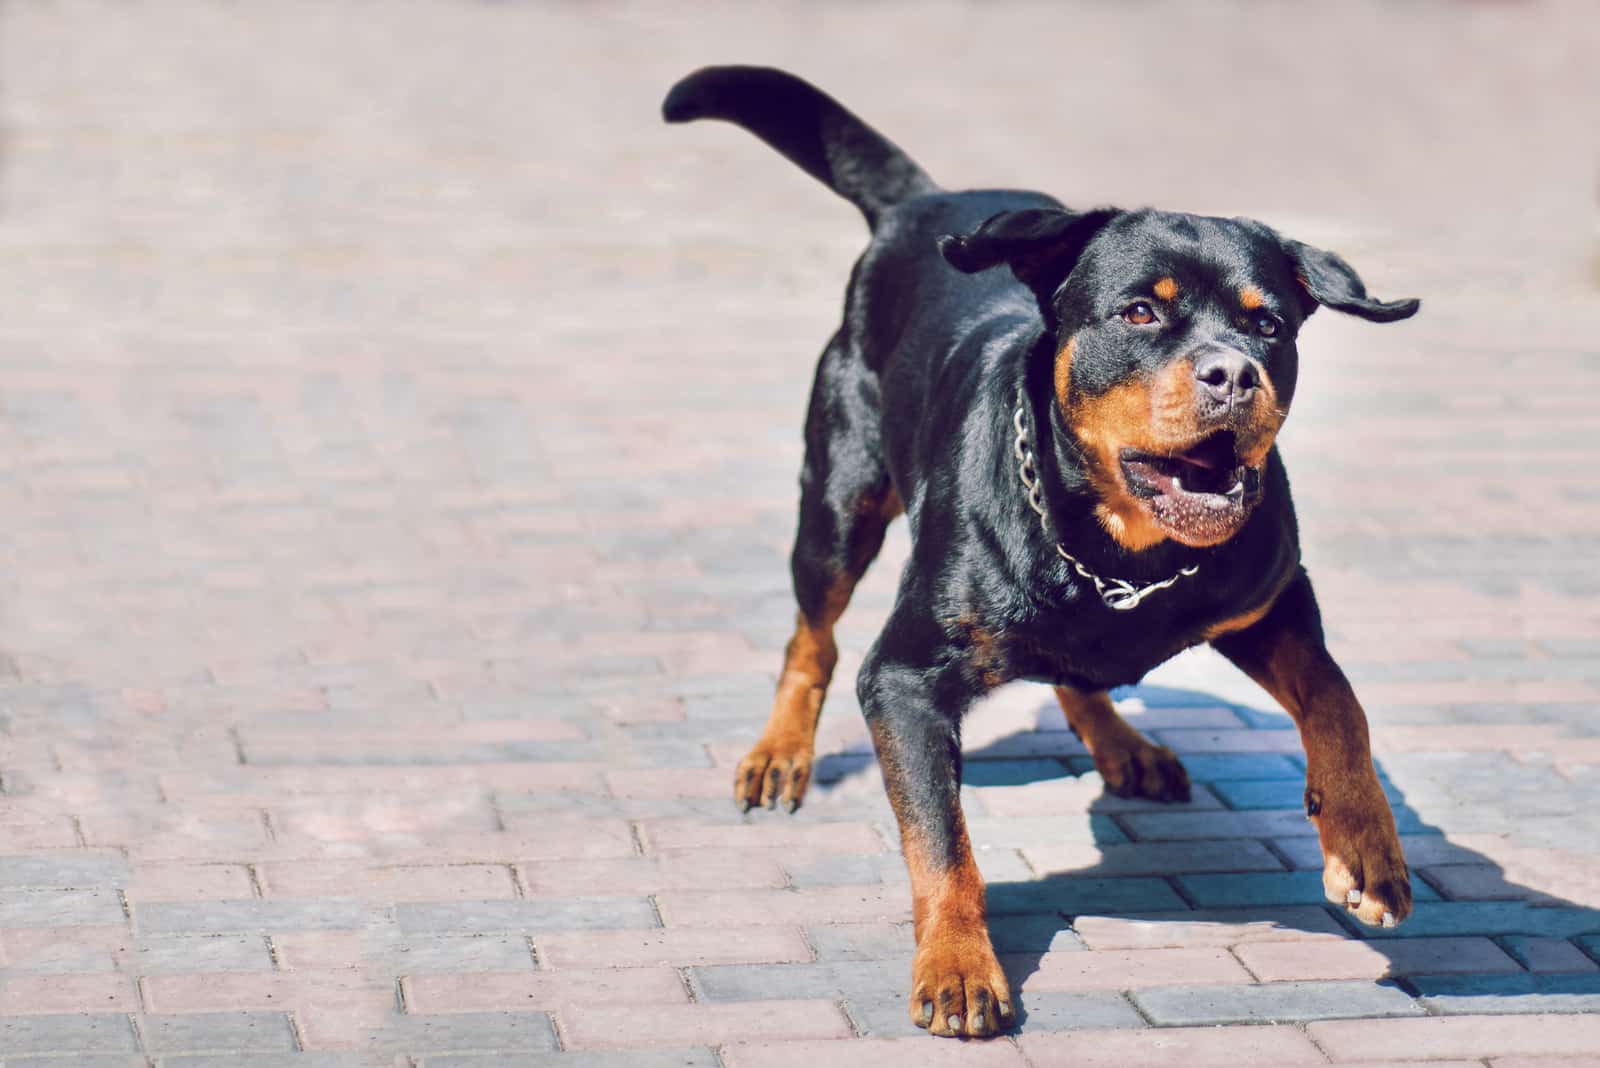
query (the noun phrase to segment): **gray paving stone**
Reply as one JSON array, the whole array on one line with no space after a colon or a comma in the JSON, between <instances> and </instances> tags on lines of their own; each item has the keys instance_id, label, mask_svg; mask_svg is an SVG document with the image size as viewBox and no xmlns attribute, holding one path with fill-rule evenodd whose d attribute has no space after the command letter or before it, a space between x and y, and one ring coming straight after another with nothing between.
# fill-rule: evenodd
<instances>
[{"instance_id":1,"label":"gray paving stone","mask_svg":"<svg viewBox=\"0 0 1600 1068\"><path fill-rule=\"evenodd\" d=\"M859 923L855 924L818 925L806 928L806 936L820 961L848 961L871 960L889 957L901 958L913 951L915 944L911 924Z\"/></svg>"},{"instance_id":2,"label":"gray paving stone","mask_svg":"<svg viewBox=\"0 0 1600 1068\"><path fill-rule=\"evenodd\" d=\"M536 1064L541 1068L721 1068L722 1062L710 1047L685 1047L590 1051L569 1051L543 1056L536 1062L521 1059L509 1062L500 1054L453 1054L428 1056L419 1061L419 1068L494 1068Z\"/></svg>"},{"instance_id":3,"label":"gray paving stone","mask_svg":"<svg viewBox=\"0 0 1600 1068\"><path fill-rule=\"evenodd\" d=\"M987 919L991 940L997 953L1040 952L1055 952L1081 950L1085 947L1067 922L1058 913L993 915Z\"/></svg>"},{"instance_id":4,"label":"gray paving stone","mask_svg":"<svg viewBox=\"0 0 1600 1068\"><path fill-rule=\"evenodd\" d=\"M135 929L148 934L208 934L218 932L262 930L354 930L367 926L374 918L374 910L350 899L173 902L153 902L137 905L134 910Z\"/></svg>"},{"instance_id":5,"label":"gray paving stone","mask_svg":"<svg viewBox=\"0 0 1600 1068\"><path fill-rule=\"evenodd\" d=\"M394 1055L381 1053L314 1051L299 1051L290 1053L252 1053L234 1052L215 1054L183 1054L156 1058L156 1068L395 1068ZM5 1068L12 1068L9 1060ZM51 1068L47 1064L39 1068Z\"/></svg>"},{"instance_id":6,"label":"gray paving stone","mask_svg":"<svg viewBox=\"0 0 1600 1068\"><path fill-rule=\"evenodd\" d=\"M257 971L271 971L274 965L266 938L260 934L246 934L168 936L146 935L131 940L132 954L129 968L139 974Z\"/></svg>"},{"instance_id":7,"label":"gray paving stone","mask_svg":"<svg viewBox=\"0 0 1600 1068\"><path fill-rule=\"evenodd\" d=\"M0 1053L8 1057L24 1054L99 1054L136 1052L138 1045L129 1018L122 1014L51 1014L45 1015L0 1017Z\"/></svg>"},{"instance_id":8,"label":"gray paving stone","mask_svg":"<svg viewBox=\"0 0 1600 1068\"><path fill-rule=\"evenodd\" d=\"M1359 934L1368 939L1463 935L1495 936L1517 934L1564 938L1591 933L1600 933L1600 911L1575 907L1543 907L1517 901L1457 902L1419 902L1410 918L1398 927L1391 929L1360 927Z\"/></svg>"},{"instance_id":9,"label":"gray paving stone","mask_svg":"<svg viewBox=\"0 0 1600 1068\"><path fill-rule=\"evenodd\" d=\"M165 1015L145 1015L140 1018L140 1029L146 1051L153 1054L167 1054L187 1052L216 1053L293 1051L298 1048L287 1015L273 1012L221 1012Z\"/></svg>"},{"instance_id":10,"label":"gray paving stone","mask_svg":"<svg viewBox=\"0 0 1600 1068\"><path fill-rule=\"evenodd\" d=\"M1050 845L1066 842L1123 843L1129 839L1110 816L1092 813L1087 816L1063 814L1059 817L975 817L967 819L969 835L976 848L1020 848Z\"/></svg>"},{"instance_id":11,"label":"gray paving stone","mask_svg":"<svg viewBox=\"0 0 1600 1068\"><path fill-rule=\"evenodd\" d=\"M1016 993L1021 1004L1023 1031L1053 1031L1143 1027L1146 1023L1124 996L1114 991L1068 992L1023 992ZM861 1033L873 1037L927 1036L927 1032L917 1027L910 1019L907 997L903 995L847 999L844 1006Z\"/></svg>"},{"instance_id":12,"label":"gray paving stone","mask_svg":"<svg viewBox=\"0 0 1600 1068\"><path fill-rule=\"evenodd\" d=\"M1590 973L1427 976L1412 977L1408 980L1429 1012L1449 1015L1513 1013L1600 1013L1600 974Z\"/></svg>"},{"instance_id":13,"label":"gray paving stone","mask_svg":"<svg viewBox=\"0 0 1600 1068\"><path fill-rule=\"evenodd\" d=\"M1139 877L1103 879L1099 878L1070 876L1066 877L1051 877L1024 882L990 883L986 890L987 911L992 916L1014 913L1036 913L1053 911L1069 915L1159 911L1183 908L1187 905L1165 880Z\"/></svg>"},{"instance_id":14,"label":"gray paving stone","mask_svg":"<svg viewBox=\"0 0 1600 1068\"><path fill-rule=\"evenodd\" d=\"M533 969L533 959L527 937L519 934L496 933L474 934L437 934L414 933L403 936L363 939L363 959L377 967L389 969L396 975L448 972L503 972L526 971Z\"/></svg>"},{"instance_id":15,"label":"gray paving stone","mask_svg":"<svg viewBox=\"0 0 1600 1068\"><path fill-rule=\"evenodd\" d=\"M1184 894L1198 908L1271 905L1320 904L1325 900L1320 870L1270 873L1194 874L1177 876L1176 881ZM1439 901L1439 894L1420 879L1413 878L1412 883L1414 901Z\"/></svg>"},{"instance_id":16,"label":"gray paving stone","mask_svg":"<svg viewBox=\"0 0 1600 1068\"><path fill-rule=\"evenodd\" d=\"M59 889L55 890L0 890L0 927L65 927L83 925L119 925L125 922L120 896L115 890L106 889L92 890Z\"/></svg>"},{"instance_id":17,"label":"gray paving stone","mask_svg":"<svg viewBox=\"0 0 1600 1068\"><path fill-rule=\"evenodd\" d=\"M660 926L654 910L647 899L640 897L586 897L582 898L542 898L534 900L403 903L395 906L396 923L404 933L475 933L497 931L512 931L644 928Z\"/></svg>"},{"instance_id":18,"label":"gray paving stone","mask_svg":"<svg viewBox=\"0 0 1600 1068\"><path fill-rule=\"evenodd\" d=\"M81 888L124 885L129 873L127 861L120 853L108 850L78 850L68 853L0 856L0 887L11 888L32 887Z\"/></svg>"},{"instance_id":19,"label":"gray paving stone","mask_svg":"<svg viewBox=\"0 0 1600 1068\"><path fill-rule=\"evenodd\" d=\"M699 998L706 1001L742 1001L852 997L857 996L872 997L904 987L911 970L911 957L908 953L900 958L884 958L862 961L835 961L789 964L738 964L689 967L686 972Z\"/></svg>"},{"instance_id":20,"label":"gray paving stone","mask_svg":"<svg viewBox=\"0 0 1600 1068\"><path fill-rule=\"evenodd\" d=\"M1405 991L1391 982L1288 982L1259 985L1217 986L1169 986L1132 990L1131 995L1141 1010L1160 1026L1193 1026L1239 1023L1292 1022L1325 1019L1423 1015L1423 1011Z\"/></svg>"},{"instance_id":21,"label":"gray paving stone","mask_svg":"<svg viewBox=\"0 0 1600 1068\"><path fill-rule=\"evenodd\" d=\"M466 1013L446 1015L394 1015L380 1028L373 1030L363 1037L362 1046L366 1049L416 1055L445 1052L513 1053L517 1054L553 1052L559 1048L552 1023L547 1013Z\"/></svg>"}]
</instances>

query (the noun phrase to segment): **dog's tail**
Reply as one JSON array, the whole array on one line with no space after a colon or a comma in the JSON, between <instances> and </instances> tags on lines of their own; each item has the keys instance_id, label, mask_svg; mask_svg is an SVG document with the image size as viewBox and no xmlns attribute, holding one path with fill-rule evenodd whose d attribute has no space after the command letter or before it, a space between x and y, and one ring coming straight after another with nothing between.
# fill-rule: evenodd
<instances>
[{"instance_id":1,"label":"dog's tail","mask_svg":"<svg viewBox=\"0 0 1600 1068\"><path fill-rule=\"evenodd\" d=\"M670 90L661 107L666 122L679 123L705 118L726 120L746 128L862 211L873 229L885 210L911 197L937 191L938 186L908 155L820 90L795 76L774 68L738 66L706 67L685 77Z\"/></svg>"}]
</instances>

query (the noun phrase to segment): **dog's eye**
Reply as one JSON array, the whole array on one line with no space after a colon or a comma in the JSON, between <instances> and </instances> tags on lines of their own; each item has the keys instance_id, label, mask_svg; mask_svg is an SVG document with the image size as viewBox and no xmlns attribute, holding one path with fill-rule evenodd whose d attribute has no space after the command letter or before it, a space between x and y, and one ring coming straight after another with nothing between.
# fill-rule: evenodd
<instances>
[{"instance_id":1,"label":"dog's eye","mask_svg":"<svg viewBox=\"0 0 1600 1068\"><path fill-rule=\"evenodd\" d=\"M1279 325L1276 319L1269 315L1262 315L1257 318L1255 323L1257 331L1263 336L1268 337L1273 337L1279 332Z\"/></svg>"},{"instance_id":2,"label":"dog's eye","mask_svg":"<svg viewBox=\"0 0 1600 1068\"><path fill-rule=\"evenodd\" d=\"M1133 325L1146 325L1155 321L1155 316L1151 307L1147 302L1139 301L1126 308L1122 313L1124 320Z\"/></svg>"}]
</instances>

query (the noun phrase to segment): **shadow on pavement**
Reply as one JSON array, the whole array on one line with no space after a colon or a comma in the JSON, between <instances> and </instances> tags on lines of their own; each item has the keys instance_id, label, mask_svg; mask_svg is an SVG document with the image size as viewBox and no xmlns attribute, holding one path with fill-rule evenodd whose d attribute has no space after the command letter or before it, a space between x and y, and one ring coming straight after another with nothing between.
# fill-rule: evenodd
<instances>
[{"instance_id":1,"label":"shadow on pavement","mask_svg":"<svg viewBox=\"0 0 1600 1068\"><path fill-rule=\"evenodd\" d=\"M1320 850L1313 827L1303 816L1304 760L1298 745L1239 752L1180 753L1197 791L1192 804L1167 805L1100 795L1089 807L1090 833L1100 862L1020 880L990 880L987 906L996 947L1025 1005L1028 983L1052 947L1076 949L1080 940L1095 950L1243 946L1237 955L1273 991L1296 985L1299 1006L1263 999L1257 1019L1284 1019L1405 1014L1600 1012L1600 908L1510 880L1497 860L1448 838L1417 811L1377 761L1411 867L1416 911L1400 928L1369 929L1322 896ZM965 753L964 784L994 789L1095 774L1087 755L1039 759L1025 741L1040 731L1018 731ZM1137 698L1169 728L1180 725L1183 708L1228 709L1251 731L1294 731L1288 715L1244 707L1199 691L1140 685L1115 692L1118 701ZM1314 965L1320 943L1306 943L1305 934L1368 946L1381 962L1352 960L1344 980L1330 979ZM1237 1022L1250 1008L1194 1006L1195 987L1169 986L1182 1023ZM825 790L874 767L870 755L854 752L825 756L818 762L815 788ZM1134 992L1147 1013L1164 988ZM1313 966L1297 975L1296 946L1303 947ZM1163 857L1175 849L1186 856L1164 867ZM1209 828L1202 825L1207 813L1224 817ZM1060 932L1076 933L1063 947Z\"/></svg>"}]
</instances>

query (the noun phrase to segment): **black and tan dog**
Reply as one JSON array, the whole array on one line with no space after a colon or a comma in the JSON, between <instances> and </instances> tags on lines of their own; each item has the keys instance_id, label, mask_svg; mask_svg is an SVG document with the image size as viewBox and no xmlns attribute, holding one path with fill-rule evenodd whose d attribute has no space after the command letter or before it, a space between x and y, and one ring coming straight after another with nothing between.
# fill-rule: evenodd
<instances>
[{"instance_id":1,"label":"black and tan dog","mask_svg":"<svg viewBox=\"0 0 1600 1068\"><path fill-rule=\"evenodd\" d=\"M940 1035L991 1035L1015 1020L1015 1007L986 929L983 888L959 806L962 714L979 695L1012 679L1048 682L1110 789L1124 795L1186 801L1190 788L1181 763L1119 718L1107 696L1183 649L1207 641L1280 700L1297 724L1307 756L1306 808L1321 837L1326 894L1368 924L1395 924L1411 912L1411 887L1392 815L1372 764L1363 709L1325 648L1316 601L1302 567L1286 472L1273 444L1296 390L1296 332L1319 304L1380 323L1410 317L1417 301L1377 302L1342 258L1280 236L1262 223L1146 210L1070 210L1044 194L1010 191L944 192L900 150L808 83L771 68L703 69L674 86L663 106L667 121L720 118L747 128L863 211L873 235L849 280L842 324L821 355L807 417L801 503L791 572L800 609L767 728L735 774L738 801L798 807L810 778L816 724L837 655L832 629L896 515L906 514L914 542L891 615L860 671L858 690L898 822L911 879L916 945L909 1006L914 1021Z\"/></svg>"}]
</instances>

